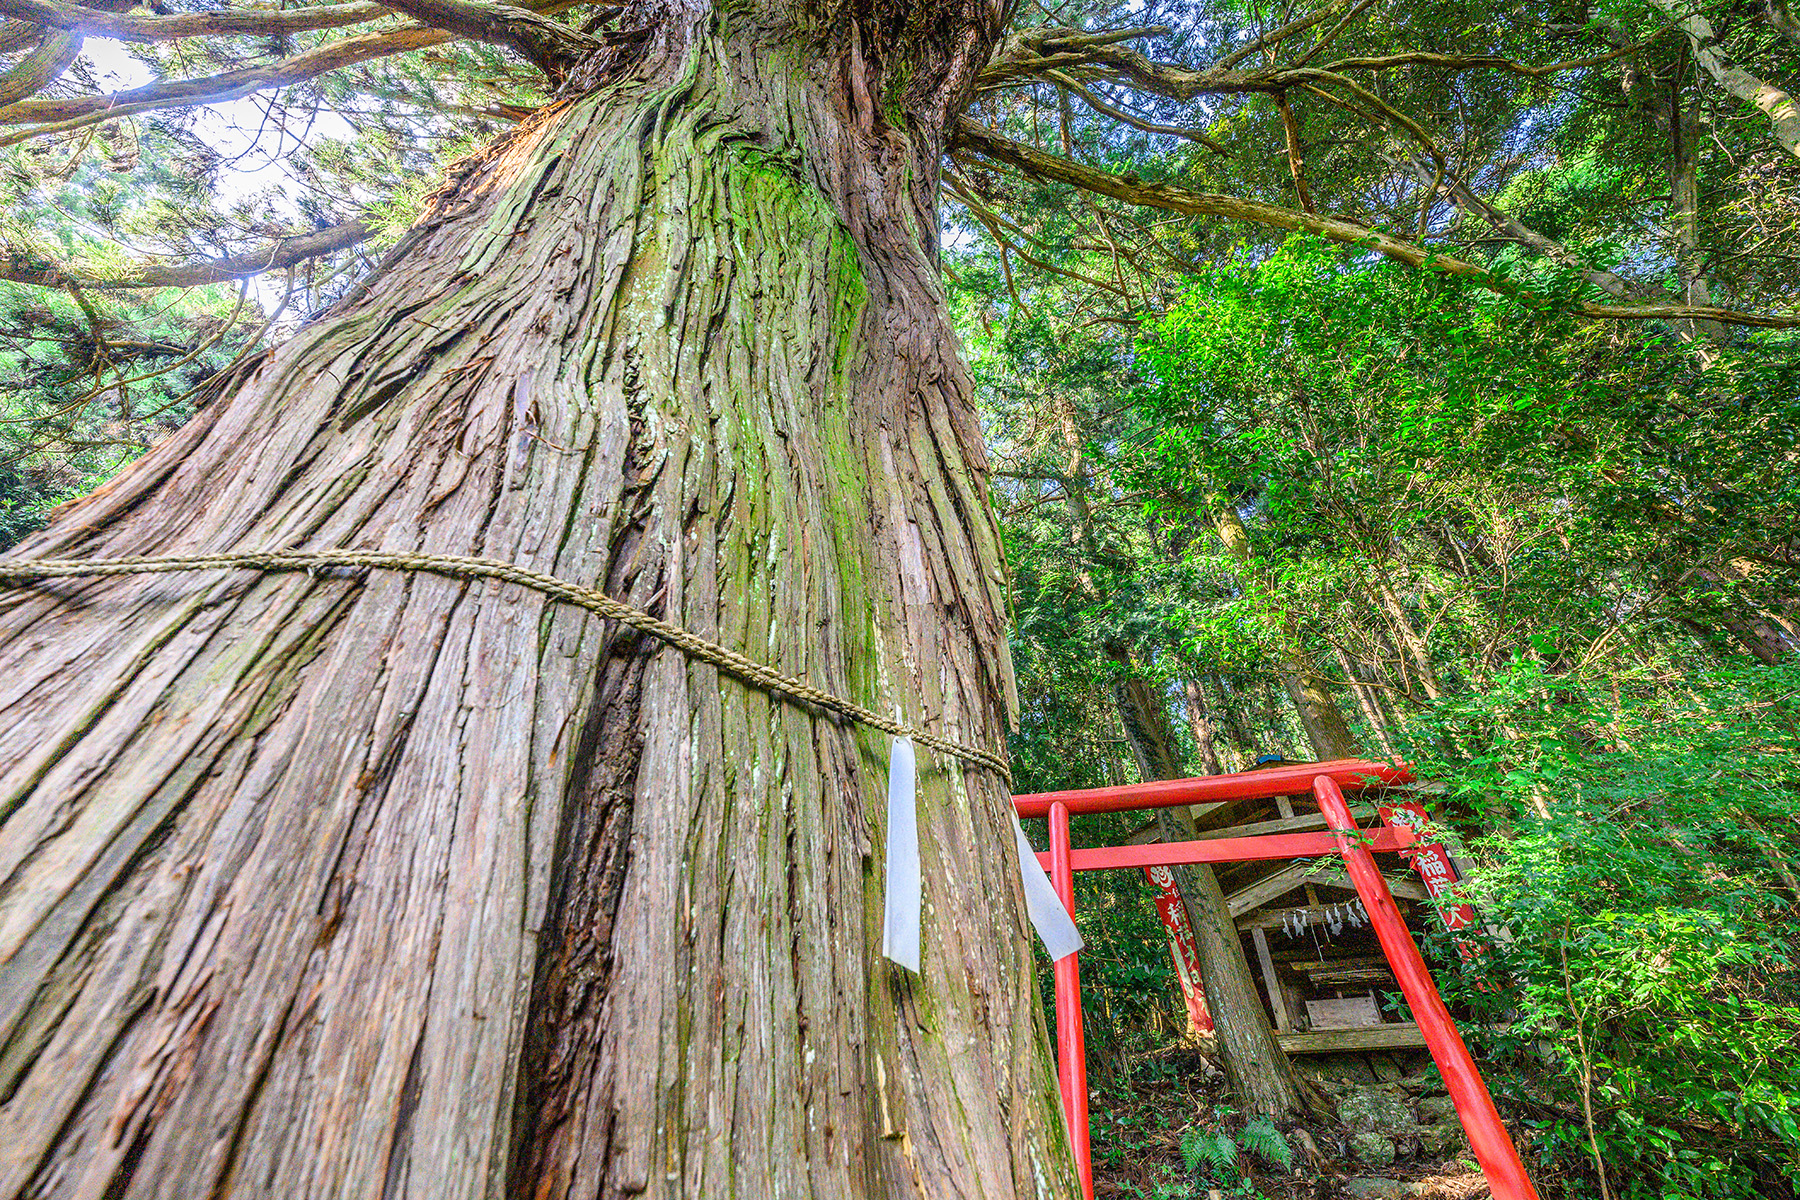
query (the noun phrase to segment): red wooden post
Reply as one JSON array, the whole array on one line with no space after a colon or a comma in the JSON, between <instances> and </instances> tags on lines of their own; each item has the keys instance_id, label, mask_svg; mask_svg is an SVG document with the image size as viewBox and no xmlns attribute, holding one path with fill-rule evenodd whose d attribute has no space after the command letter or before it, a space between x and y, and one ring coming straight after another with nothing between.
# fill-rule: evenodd
<instances>
[{"instance_id":1,"label":"red wooden post","mask_svg":"<svg viewBox=\"0 0 1800 1200\"><path fill-rule=\"evenodd\" d=\"M1087 1086L1078 954L1070 954L1056 961L1054 967L1059 1079L1069 1139L1084 1197L1094 1200L1090 1143ZM1071 917L1074 913L1073 880L1070 850L1069 809L1059 801L1049 806L1050 873L1053 885Z\"/></svg>"},{"instance_id":2,"label":"red wooden post","mask_svg":"<svg viewBox=\"0 0 1800 1200\"><path fill-rule=\"evenodd\" d=\"M1337 839L1329 832L1276 834L1237 838L1219 838L1198 841L1084 848L1071 850L1071 870L1075 872L1092 870L1147 867L1164 865L1252 861L1322 857L1338 852ZM1369 849L1378 852L1396 851L1415 844L1411 831L1397 828L1373 831ZM1046 853L1038 853L1039 862L1048 870L1051 862Z\"/></svg>"},{"instance_id":3,"label":"red wooden post","mask_svg":"<svg viewBox=\"0 0 1800 1200\"><path fill-rule=\"evenodd\" d=\"M1313 790L1384 951L1443 1078L1495 1200L1538 1200L1537 1194L1502 1123L1490 1095L1443 1002L1384 880L1360 835L1337 782L1323 774L1314 780Z\"/></svg>"},{"instance_id":4,"label":"red wooden post","mask_svg":"<svg viewBox=\"0 0 1800 1200\"><path fill-rule=\"evenodd\" d=\"M1406 783L1412 778L1408 766L1351 759L1283 767L1236 774L1153 782L1112 787L1017 795L1012 798L1020 817L1046 817L1051 803L1062 801L1072 814L1104 813L1271 797L1306 792L1317 775L1328 775L1344 786L1359 788L1369 779L1388 784Z\"/></svg>"}]
</instances>

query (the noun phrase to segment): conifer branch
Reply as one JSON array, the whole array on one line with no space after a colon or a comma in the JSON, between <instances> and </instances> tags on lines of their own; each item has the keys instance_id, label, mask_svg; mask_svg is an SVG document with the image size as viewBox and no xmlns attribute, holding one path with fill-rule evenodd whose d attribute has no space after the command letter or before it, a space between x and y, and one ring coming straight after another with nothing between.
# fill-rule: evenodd
<instances>
[{"instance_id":1,"label":"conifer branch","mask_svg":"<svg viewBox=\"0 0 1800 1200\"><path fill-rule=\"evenodd\" d=\"M22 100L0 107L0 125L24 125L32 127L0 137L0 148L42 135L65 132L101 121L159 109L194 107L233 100L264 90L287 86L366 61L439 45L465 35L430 24L410 23L336 40L273 63L196 78L161 81L125 91L78 97ZM572 49L597 40L548 20L560 33L544 35L546 48L555 45ZM540 14L574 8L589 0L550 0L529 11L534 20L545 20ZM240 14L218 13L156 19L186 21L189 16L237 20ZM501 19L528 9L475 5L494 10ZM341 6L361 13L382 6L355 4ZM319 13L318 7L269 16ZM518 33L521 42L534 34Z\"/></svg>"},{"instance_id":2,"label":"conifer branch","mask_svg":"<svg viewBox=\"0 0 1800 1200\"><path fill-rule=\"evenodd\" d=\"M257 91L294 84L331 71L381 57L436 45L452 40L450 33L411 23L386 32L373 32L342 39L270 64L191 79L163 81L120 92L90 96L20 101L0 109L0 124L28 124L40 126L0 138L1 147L44 133L65 131L90 122L84 119L103 120L156 109L197 106L239 98Z\"/></svg>"},{"instance_id":3,"label":"conifer branch","mask_svg":"<svg viewBox=\"0 0 1800 1200\"><path fill-rule=\"evenodd\" d=\"M134 42L151 42L198 36L241 35L272 35L344 27L392 16L393 10L384 5L367 1L278 11L237 9L155 16L117 13L77 4L52 3L48 0L0 0L0 15L41 26L81 34Z\"/></svg>"},{"instance_id":4,"label":"conifer branch","mask_svg":"<svg viewBox=\"0 0 1800 1200\"><path fill-rule=\"evenodd\" d=\"M1211 137L1195 129L1156 122L1131 113L1107 102L1073 78L1060 71L1052 70L1045 73L1048 79L1080 98L1088 107L1101 114L1128 126L1149 133L1179 137L1197 142L1218 154L1229 157L1231 151Z\"/></svg>"},{"instance_id":5,"label":"conifer branch","mask_svg":"<svg viewBox=\"0 0 1800 1200\"><path fill-rule=\"evenodd\" d=\"M375 231L362 221L353 221L317 231L279 238L257 249L222 258L183 264L138 263L122 268L99 269L59 263L7 250L0 251L0 279L37 286L130 289L197 286L240 279L348 248L368 238Z\"/></svg>"},{"instance_id":6,"label":"conifer branch","mask_svg":"<svg viewBox=\"0 0 1800 1200\"><path fill-rule=\"evenodd\" d=\"M1129 203L1194 216L1216 216L1248 221L1294 232L1303 232L1368 249L1409 266L1464 278L1477 286L1540 308L1550 301L1477 265L1345 219L1297 211L1234 196L1196 191L1165 181L1154 181L1102 171L1009 139L964 117L956 128L956 147L1038 177ZM1771 328L1800 328L1800 316L1750 313L1718 307L1665 304L1618 306L1578 302L1573 307L1584 316L1607 319L1640 320L1656 319L1712 320L1733 324Z\"/></svg>"},{"instance_id":7,"label":"conifer branch","mask_svg":"<svg viewBox=\"0 0 1800 1200\"><path fill-rule=\"evenodd\" d=\"M1052 70L1104 78L1171 100L1186 101L1205 95L1273 94L1303 84L1325 82L1341 83L1345 71L1380 72L1408 66L1422 66L1451 71L1496 70L1533 79L1604 64L1642 47L1639 42L1594 56L1533 65L1494 55L1463 55L1428 52L1405 52L1384 56L1343 58L1319 67L1305 65L1316 49L1292 63L1236 70L1245 55L1242 49L1215 65L1198 69L1153 59L1123 43L1124 37L1105 37L1042 27L1009 39L982 73L980 87L991 90L1022 79L1043 78ZM1161 31L1153 28L1119 32L1142 38ZM1303 29L1312 19L1295 24Z\"/></svg>"},{"instance_id":8,"label":"conifer branch","mask_svg":"<svg viewBox=\"0 0 1800 1200\"><path fill-rule=\"evenodd\" d=\"M1302 32L1326 21L1341 7L1345 0L1329 0L1316 11L1295 19L1254 39L1221 59L1216 65L1222 69L1229 69L1263 49L1278 46Z\"/></svg>"},{"instance_id":9,"label":"conifer branch","mask_svg":"<svg viewBox=\"0 0 1800 1200\"><path fill-rule=\"evenodd\" d=\"M600 40L526 8L481 0L389 0L389 6L426 24L464 38L508 46L527 58L553 78L560 78L573 63L606 47Z\"/></svg>"},{"instance_id":10,"label":"conifer branch","mask_svg":"<svg viewBox=\"0 0 1800 1200\"><path fill-rule=\"evenodd\" d=\"M25 58L0 75L0 107L30 96L49 84L55 82L80 54L83 38L78 35L59 31L45 36Z\"/></svg>"}]
</instances>

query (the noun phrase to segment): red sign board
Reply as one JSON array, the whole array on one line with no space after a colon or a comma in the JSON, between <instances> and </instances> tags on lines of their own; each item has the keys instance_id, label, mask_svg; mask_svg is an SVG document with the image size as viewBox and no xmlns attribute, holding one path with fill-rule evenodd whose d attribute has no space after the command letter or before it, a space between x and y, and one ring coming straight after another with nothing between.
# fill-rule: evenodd
<instances>
[{"instance_id":1,"label":"red sign board","mask_svg":"<svg viewBox=\"0 0 1800 1200\"><path fill-rule=\"evenodd\" d=\"M1438 910L1445 925L1456 937L1459 950L1465 960L1476 958L1481 952L1478 942L1460 936L1463 930L1474 928L1477 920L1475 911L1458 885L1460 879L1447 850L1441 843L1420 841L1401 851L1403 857L1409 858L1431 896L1439 902ZM1422 804L1412 799L1383 802L1379 807L1380 818L1388 825L1410 828L1416 835L1430 826L1429 814Z\"/></svg>"},{"instance_id":2,"label":"red sign board","mask_svg":"<svg viewBox=\"0 0 1800 1200\"><path fill-rule=\"evenodd\" d=\"M1156 908L1168 934L1171 954L1180 983L1192 1030L1198 1034L1211 1034L1215 1027L1205 1000L1197 944L1170 867L1159 865L1144 868L1146 877L1158 890Z\"/></svg>"}]
</instances>

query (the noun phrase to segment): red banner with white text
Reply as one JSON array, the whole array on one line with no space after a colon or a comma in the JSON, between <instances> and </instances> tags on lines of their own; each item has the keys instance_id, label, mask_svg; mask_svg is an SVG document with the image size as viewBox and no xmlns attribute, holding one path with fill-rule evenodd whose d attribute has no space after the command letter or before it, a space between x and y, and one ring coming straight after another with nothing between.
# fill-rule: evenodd
<instances>
[{"instance_id":1,"label":"red banner with white text","mask_svg":"<svg viewBox=\"0 0 1800 1200\"><path fill-rule=\"evenodd\" d=\"M1157 889L1156 908L1168 934L1172 958L1179 978L1191 1028L1197 1034L1210 1035L1214 1027L1205 999L1197 947L1192 929L1169 866L1144 867L1146 876Z\"/></svg>"},{"instance_id":2,"label":"red banner with white text","mask_svg":"<svg viewBox=\"0 0 1800 1200\"><path fill-rule=\"evenodd\" d=\"M1445 925L1455 937L1460 952L1465 962L1481 955L1480 943L1463 936L1463 931L1475 928L1477 919L1475 911L1459 886L1460 878L1445 846L1440 843L1420 840L1401 852L1417 872L1434 901ZM1406 827L1419 836L1430 826L1431 820L1424 805L1414 800L1384 801L1379 807L1380 818L1391 827Z\"/></svg>"}]
</instances>

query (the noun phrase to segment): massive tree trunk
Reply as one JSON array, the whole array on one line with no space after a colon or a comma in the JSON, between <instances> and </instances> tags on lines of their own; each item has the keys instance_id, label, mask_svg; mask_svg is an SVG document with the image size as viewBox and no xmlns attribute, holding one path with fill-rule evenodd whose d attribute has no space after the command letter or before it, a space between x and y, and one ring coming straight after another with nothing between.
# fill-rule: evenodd
<instances>
[{"instance_id":1,"label":"massive tree trunk","mask_svg":"<svg viewBox=\"0 0 1800 1200\"><path fill-rule=\"evenodd\" d=\"M924 976L911 978L877 959L886 736L821 717L589 615L508 585L397 573L281 575L238 572L62 582L0 596L0 1197L1049 1196L1072 1188L1022 919L1003 781L926 755L919 790L926 899ZM24 558L340 547L485 555L593 586L824 688L969 744L999 746L1009 714L996 529L983 496L984 455L932 263L937 138L995 33L988 5L919 7L905 31L669 4L631 65L589 63L586 86L471 161L362 294L241 371L183 431L17 551Z\"/></svg>"}]
</instances>

